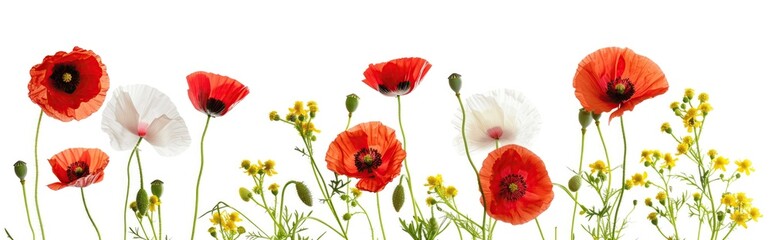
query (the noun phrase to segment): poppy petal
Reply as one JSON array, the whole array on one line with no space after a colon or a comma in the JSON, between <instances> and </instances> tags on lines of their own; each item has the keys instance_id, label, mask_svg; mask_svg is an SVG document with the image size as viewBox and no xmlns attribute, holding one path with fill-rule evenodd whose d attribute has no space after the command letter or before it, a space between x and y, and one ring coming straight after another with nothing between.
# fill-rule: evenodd
<instances>
[{"instance_id":1,"label":"poppy petal","mask_svg":"<svg viewBox=\"0 0 772 240\"><path fill-rule=\"evenodd\" d=\"M113 98L108 103L103 113L102 126L102 130L107 133L110 138L112 148L119 150L127 150L132 149L139 139L138 131L139 119L139 114L131 97L127 89L120 87L114 92Z\"/></svg>"}]
</instances>

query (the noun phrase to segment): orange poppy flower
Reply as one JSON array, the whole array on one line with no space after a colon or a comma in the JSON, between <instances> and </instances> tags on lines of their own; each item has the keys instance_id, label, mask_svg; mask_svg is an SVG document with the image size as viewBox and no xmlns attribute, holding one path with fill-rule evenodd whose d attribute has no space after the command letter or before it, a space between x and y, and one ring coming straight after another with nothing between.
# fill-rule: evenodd
<instances>
[{"instance_id":1,"label":"orange poppy flower","mask_svg":"<svg viewBox=\"0 0 772 240\"><path fill-rule=\"evenodd\" d=\"M187 76L187 81L189 86L188 93L190 99L195 109L210 116L215 117L223 116L249 93L249 89L238 81L229 77L207 72L198 71Z\"/></svg>"},{"instance_id":2,"label":"orange poppy flower","mask_svg":"<svg viewBox=\"0 0 772 240\"><path fill-rule=\"evenodd\" d=\"M616 108L609 117L609 121L613 118L622 115L624 111L630 111L640 102L664 93L668 90L668 83L663 73L656 63L644 56L638 55L628 48L608 47L596 51L587 56L580 62L574 78L573 85L575 89L575 95L585 109L595 113L608 112Z\"/></svg>"},{"instance_id":3,"label":"orange poppy flower","mask_svg":"<svg viewBox=\"0 0 772 240\"><path fill-rule=\"evenodd\" d=\"M360 179L356 186L358 189L373 192L379 192L400 173L402 164L407 154L402 147L401 142L397 140L395 130L386 126L379 122L369 122L359 124L350 129L339 134L329 147L326 156L327 168L338 174Z\"/></svg>"},{"instance_id":4,"label":"orange poppy flower","mask_svg":"<svg viewBox=\"0 0 772 240\"><path fill-rule=\"evenodd\" d=\"M57 190L71 186L83 188L95 183L102 181L103 177L103 171L109 161L108 155L99 149L95 148L69 148L53 156L49 161L52 167L53 172L59 180L59 182L49 184L48 187L53 190Z\"/></svg>"},{"instance_id":5,"label":"orange poppy flower","mask_svg":"<svg viewBox=\"0 0 772 240\"><path fill-rule=\"evenodd\" d=\"M46 56L41 63L32 67L30 71L31 79L28 85L30 99L41 107L44 112L49 116L64 122L68 122L72 120L82 120L97 111L102 105L109 87L109 78L107 74L105 65L101 62L101 58L92 51L82 49L76 46L70 53L60 51L53 55Z\"/></svg>"},{"instance_id":6,"label":"orange poppy flower","mask_svg":"<svg viewBox=\"0 0 772 240\"><path fill-rule=\"evenodd\" d=\"M493 218L515 225L523 224L537 217L549 207L554 197L552 183L542 160L536 155L527 149L518 145L509 144L492 151L484 161L480 173L480 179L488 214Z\"/></svg>"},{"instance_id":7,"label":"orange poppy flower","mask_svg":"<svg viewBox=\"0 0 772 240\"><path fill-rule=\"evenodd\" d=\"M425 59L412 57L414 58L405 58L395 59L387 62L375 64L370 64L364 74L365 78L363 82L372 88L387 96L392 96L405 95L411 92L422 80L432 65L428 63Z\"/></svg>"}]
</instances>

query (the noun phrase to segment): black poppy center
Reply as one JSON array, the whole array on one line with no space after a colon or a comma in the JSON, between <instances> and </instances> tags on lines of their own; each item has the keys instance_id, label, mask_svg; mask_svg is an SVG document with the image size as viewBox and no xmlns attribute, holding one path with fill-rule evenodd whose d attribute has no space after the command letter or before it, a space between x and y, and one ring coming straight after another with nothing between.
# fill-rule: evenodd
<instances>
[{"instance_id":1,"label":"black poppy center","mask_svg":"<svg viewBox=\"0 0 772 240\"><path fill-rule=\"evenodd\" d=\"M608 81L607 86L606 93L609 98L616 103L621 103L631 98L635 91L634 86L627 78L623 79L618 77L612 81Z\"/></svg>"},{"instance_id":2,"label":"black poppy center","mask_svg":"<svg viewBox=\"0 0 772 240\"><path fill-rule=\"evenodd\" d=\"M53 71L50 76L50 80L54 88L60 90L69 94L71 94L76 90L79 83L80 79L79 73L75 66L66 64L58 64L53 67Z\"/></svg>"},{"instance_id":3,"label":"black poppy center","mask_svg":"<svg viewBox=\"0 0 772 240\"><path fill-rule=\"evenodd\" d=\"M376 150L372 148L363 148L355 154L355 165L358 171L361 172L367 171L368 173L372 173L374 169L377 169L382 163L381 154Z\"/></svg>"},{"instance_id":4,"label":"black poppy center","mask_svg":"<svg viewBox=\"0 0 772 240\"><path fill-rule=\"evenodd\" d=\"M402 94L410 90L411 86L410 85L410 81L403 81L399 83L398 82L397 89L393 90L388 89L385 85L380 84L379 87L379 91L383 94L387 94L393 92L397 92L398 94Z\"/></svg>"},{"instance_id":5,"label":"black poppy center","mask_svg":"<svg viewBox=\"0 0 772 240\"><path fill-rule=\"evenodd\" d=\"M89 167L86 163L82 161L78 161L73 163L69 165L66 172L69 180L72 181L86 176L89 175Z\"/></svg>"},{"instance_id":6,"label":"black poppy center","mask_svg":"<svg viewBox=\"0 0 772 240\"><path fill-rule=\"evenodd\" d=\"M500 181L499 186L500 187L499 194L500 197L509 201L515 201L524 196L526 192L527 185L524 179L521 175L517 174L510 174L505 177Z\"/></svg>"},{"instance_id":7,"label":"black poppy center","mask_svg":"<svg viewBox=\"0 0 772 240\"><path fill-rule=\"evenodd\" d=\"M206 104L206 111L211 114L219 115L225 110L225 106L224 102L218 99L212 98L208 98Z\"/></svg>"}]
</instances>

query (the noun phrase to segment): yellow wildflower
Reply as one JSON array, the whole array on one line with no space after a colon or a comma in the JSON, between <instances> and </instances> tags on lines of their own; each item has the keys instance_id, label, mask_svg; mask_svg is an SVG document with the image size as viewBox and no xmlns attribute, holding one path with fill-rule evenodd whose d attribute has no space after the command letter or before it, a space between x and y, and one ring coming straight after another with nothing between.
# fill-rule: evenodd
<instances>
[{"instance_id":1,"label":"yellow wildflower","mask_svg":"<svg viewBox=\"0 0 772 240\"><path fill-rule=\"evenodd\" d=\"M672 131L672 129L669 123L667 122L666 122L661 125L661 131L664 132L671 133Z\"/></svg>"},{"instance_id":2,"label":"yellow wildflower","mask_svg":"<svg viewBox=\"0 0 772 240\"><path fill-rule=\"evenodd\" d=\"M667 197L666 193L663 191L659 191L661 192L658 192L655 198L661 202L665 200Z\"/></svg>"},{"instance_id":3,"label":"yellow wildflower","mask_svg":"<svg viewBox=\"0 0 772 240\"><path fill-rule=\"evenodd\" d=\"M597 171L601 173L607 173L608 171L607 166L606 168L605 162L601 161L602 160L597 160L597 161L589 165L589 166L591 169L591 173L595 173Z\"/></svg>"},{"instance_id":4,"label":"yellow wildflower","mask_svg":"<svg viewBox=\"0 0 772 240\"><path fill-rule=\"evenodd\" d=\"M149 199L149 211L153 212L157 209L155 208L161 204L160 200L156 195L152 195Z\"/></svg>"},{"instance_id":5,"label":"yellow wildflower","mask_svg":"<svg viewBox=\"0 0 772 240\"><path fill-rule=\"evenodd\" d=\"M424 184L424 186L428 186L431 189L433 189L438 186L441 186L443 182L442 175L440 174L435 175L437 176L429 176L427 179L427 184Z\"/></svg>"},{"instance_id":6,"label":"yellow wildflower","mask_svg":"<svg viewBox=\"0 0 772 240\"><path fill-rule=\"evenodd\" d=\"M645 205L651 207L652 205L652 199L650 198L646 198L645 201Z\"/></svg>"},{"instance_id":7,"label":"yellow wildflower","mask_svg":"<svg viewBox=\"0 0 772 240\"><path fill-rule=\"evenodd\" d=\"M721 203L728 206L736 207L737 205L737 201L734 195L732 194L727 194L729 193L722 195Z\"/></svg>"},{"instance_id":8,"label":"yellow wildflower","mask_svg":"<svg viewBox=\"0 0 772 240\"><path fill-rule=\"evenodd\" d=\"M436 200L432 197L427 197L426 202L427 205L431 206L435 204L436 204Z\"/></svg>"},{"instance_id":9,"label":"yellow wildflower","mask_svg":"<svg viewBox=\"0 0 772 240\"><path fill-rule=\"evenodd\" d=\"M303 122L301 126L301 128L305 134L306 133L313 132L320 133L320 130L316 129L314 124L311 122Z\"/></svg>"},{"instance_id":10,"label":"yellow wildflower","mask_svg":"<svg viewBox=\"0 0 772 240\"><path fill-rule=\"evenodd\" d=\"M643 150L641 154L641 162L643 162L651 164L652 162L652 157L651 159L652 152L649 150Z\"/></svg>"},{"instance_id":11,"label":"yellow wildflower","mask_svg":"<svg viewBox=\"0 0 772 240\"><path fill-rule=\"evenodd\" d=\"M281 186L276 183L273 183L268 186L268 190L273 194L275 195L278 194L278 191L280 187Z\"/></svg>"},{"instance_id":12,"label":"yellow wildflower","mask_svg":"<svg viewBox=\"0 0 772 240\"><path fill-rule=\"evenodd\" d=\"M276 165L275 161L271 160L267 160L264 164L261 160L258 160L258 168L263 171L263 172L269 176L274 176L272 175L277 174L277 171L275 169L275 165Z\"/></svg>"},{"instance_id":13,"label":"yellow wildflower","mask_svg":"<svg viewBox=\"0 0 772 240\"><path fill-rule=\"evenodd\" d=\"M648 220L653 221L657 219L657 213L655 212L650 212L652 213L648 214L647 218Z\"/></svg>"},{"instance_id":14,"label":"yellow wildflower","mask_svg":"<svg viewBox=\"0 0 772 240\"><path fill-rule=\"evenodd\" d=\"M713 169L716 170L720 169L724 171L726 171L726 165L729 164L729 160L726 158L722 156L720 156L716 158L715 157L714 162Z\"/></svg>"},{"instance_id":15,"label":"yellow wildflower","mask_svg":"<svg viewBox=\"0 0 772 240\"><path fill-rule=\"evenodd\" d=\"M453 197L457 196L458 192L458 190L453 186L448 186L445 192L451 197Z\"/></svg>"},{"instance_id":16,"label":"yellow wildflower","mask_svg":"<svg viewBox=\"0 0 772 240\"><path fill-rule=\"evenodd\" d=\"M248 170L251 165L251 162L248 160L244 160L241 162L241 166L244 170Z\"/></svg>"},{"instance_id":17,"label":"yellow wildflower","mask_svg":"<svg viewBox=\"0 0 772 240\"><path fill-rule=\"evenodd\" d=\"M671 168L675 167L675 162L678 160L669 153L667 153L664 158L665 161L661 167L662 168L673 169Z\"/></svg>"},{"instance_id":18,"label":"yellow wildflower","mask_svg":"<svg viewBox=\"0 0 772 240\"><path fill-rule=\"evenodd\" d=\"M710 158L712 159L716 157L717 155L717 151L714 149L710 149L707 153Z\"/></svg>"},{"instance_id":19,"label":"yellow wildflower","mask_svg":"<svg viewBox=\"0 0 772 240\"><path fill-rule=\"evenodd\" d=\"M625 181L625 189L629 189L633 187L633 185L634 185L632 180L629 179Z\"/></svg>"},{"instance_id":20,"label":"yellow wildflower","mask_svg":"<svg viewBox=\"0 0 772 240\"><path fill-rule=\"evenodd\" d=\"M678 143L677 150L677 155L681 155L686 153L688 151L689 147L690 146L683 142L679 144Z\"/></svg>"},{"instance_id":21,"label":"yellow wildflower","mask_svg":"<svg viewBox=\"0 0 772 240\"><path fill-rule=\"evenodd\" d=\"M238 213L236 212L231 212L228 216L228 221L234 222L238 222L243 221L240 218Z\"/></svg>"},{"instance_id":22,"label":"yellow wildflower","mask_svg":"<svg viewBox=\"0 0 772 240\"><path fill-rule=\"evenodd\" d=\"M703 114L704 115L708 114L709 112L713 110L712 106L709 104L711 103L703 102L698 107Z\"/></svg>"},{"instance_id":23,"label":"yellow wildflower","mask_svg":"<svg viewBox=\"0 0 772 240\"><path fill-rule=\"evenodd\" d=\"M269 119L272 121L278 121L280 119L279 115L277 111L271 111L269 114Z\"/></svg>"},{"instance_id":24,"label":"yellow wildflower","mask_svg":"<svg viewBox=\"0 0 772 240\"><path fill-rule=\"evenodd\" d=\"M730 218L737 224L745 228L747 228L746 222L748 219L748 215L749 214L738 211L734 211L731 216Z\"/></svg>"},{"instance_id":25,"label":"yellow wildflower","mask_svg":"<svg viewBox=\"0 0 772 240\"><path fill-rule=\"evenodd\" d=\"M749 206L753 199L747 197L745 193L744 192L740 192L736 194L735 193L735 198L737 201L737 207L744 207Z\"/></svg>"},{"instance_id":26,"label":"yellow wildflower","mask_svg":"<svg viewBox=\"0 0 772 240\"><path fill-rule=\"evenodd\" d=\"M212 217L210 220L210 222L211 222L215 225L221 224L223 221L222 217L221 217L219 212L213 212Z\"/></svg>"},{"instance_id":27,"label":"yellow wildflower","mask_svg":"<svg viewBox=\"0 0 772 240\"><path fill-rule=\"evenodd\" d=\"M351 192L354 197L354 198L358 198L362 193L360 189L353 187L352 189L351 187Z\"/></svg>"},{"instance_id":28,"label":"yellow wildflower","mask_svg":"<svg viewBox=\"0 0 772 240\"><path fill-rule=\"evenodd\" d=\"M750 160L746 159L742 161L737 160L735 162L738 167L738 169L737 171L741 173L746 173L746 175L750 175L750 171L751 172L756 170L752 167L752 163Z\"/></svg>"},{"instance_id":29,"label":"yellow wildflower","mask_svg":"<svg viewBox=\"0 0 772 240\"><path fill-rule=\"evenodd\" d=\"M698 96L698 100L701 102L707 102L709 99L709 95L706 93L700 93Z\"/></svg>"},{"instance_id":30,"label":"yellow wildflower","mask_svg":"<svg viewBox=\"0 0 772 240\"><path fill-rule=\"evenodd\" d=\"M751 208L751 209L749 213L750 217L750 218L754 220L754 221L758 221L758 218L762 217L764 215L761 215L759 209L755 207Z\"/></svg>"},{"instance_id":31,"label":"yellow wildflower","mask_svg":"<svg viewBox=\"0 0 772 240\"><path fill-rule=\"evenodd\" d=\"M316 112L318 111L318 107L316 102L314 101L308 101L307 105L309 109L310 112Z\"/></svg>"},{"instance_id":32,"label":"yellow wildflower","mask_svg":"<svg viewBox=\"0 0 772 240\"><path fill-rule=\"evenodd\" d=\"M701 198L701 194L699 192L695 192L693 195L693 198L695 202L699 201Z\"/></svg>"},{"instance_id":33,"label":"yellow wildflower","mask_svg":"<svg viewBox=\"0 0 772 240\"><path fill-rule=\"evenodd\" d=\"M694 144L694 140L692 136L687 135L682 138L682 143L684 143L689 146L693 145Z\"/></svg>"},{"instance_id":34,"label":"yellow wildflower","mask_svg":"<svg viewBox=\"0 0 772 240\"><path fill-rule=\"evenodd\" d=\"M679 108L680 106L681 105L677 102L673 102L670 104L670 108L674 110Z\"/></svg>"},{"instance_id":35,"label":"yellow wildflower","mask_svg":"<svg viewBox=\"0 0 772 240\"><path fill-rule=\"evenodd\" d=\"M252 164L247 170L248 175L252 176L256 176L260 171L261 170L259 166Z\"/></svg>"},{"instance_id":36,"label":"yellow wildflower","mask_svg":"<svg viewBox=\"0 0 772 240\"><path fill-rule=\"evenodd\" d=\"M693 98L695 93L694 89L690 88L686 88L685 90L685 94L684 95L687 99L691 100Z\"/></svg>"},{"instance_id":37,"label":"yellow wildflower","mask_svg":"<svg viewBox=\"0 0 772 240\"><path fill-rule=\"evenodd\" d=\"M633 185L642 186L647 182L646 177L647 179L647 172L643 172L643 174L639 173L634 174L632 178L632 181Z\"/></svg>"}]
</instances>

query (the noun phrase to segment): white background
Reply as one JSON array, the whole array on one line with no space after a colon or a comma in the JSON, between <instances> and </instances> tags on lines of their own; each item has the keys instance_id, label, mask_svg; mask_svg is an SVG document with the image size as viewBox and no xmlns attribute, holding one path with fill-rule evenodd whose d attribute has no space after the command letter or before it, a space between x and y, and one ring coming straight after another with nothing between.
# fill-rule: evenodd
<instances>
[{"instance_id":1,"label":"white background","mask_svg":"<svg viewBox=\"0 0 772 240\"><path fill-rule=\"evenodd\" d=\"M321 169L327 145L346 124L345 95L356 92L361 98L359 110L354 115L353 123L378 120L398 130L395 99L383 96L360 81L368 64L417 55L434 64L421 85L403 99L403 115L408 141L408 154L417 194L426 213L424 180L427 176L439 173L461 190L457 202L476 219L481 210L472 173L464 157L452 149L457 131L451 123L458 106L445 78L454 71L464 75L463 96L498 88L512 88L525 92L540 111L544 124L532 150L544 158L553 182L566 182L578 162L580 134L576 116L578 105L571 82L578 62L594 50L609 46L628 47L658 63L667 76L671 89L664 95L644 102L624 115L629 141L629 174L642 170L638 156L643 148L676 149L671 138L659 132L661 122L670 121L676 130L681 127L667 105L681 97L686 86L709 93L714 107L706 126L703 145L714 148L732 160L750 158L758 171L733 186L751 196L763 213L770 213L769 178L767 108L761 94L767 94L772 40L768 32L770 22L769 7L734 1L732 6L699 2L622 4L618 2L514 4L388 1L383 3L345 2L263 4L134 2L120 5L95 2L86 3L46 3L0 4L1 39L0 70L4 90L0 97L6 111L0 127L3 134L0 178L4 209L0 227L6 228L18 239L29 239L20 188L10 166L20 158L29 162L28 189L31 205L34 173L32 157L35 121L40 108L27 98L28 70L45 56L77 46L95 51L107 66L111 87L107 100L118 85L146 83L168 94L187 123L194 143L181 155L169 158L159 157L146 142L141 146L147 184L158 177L167 184L163 199L165 232L175 239L187 239L190 233L195 181L198 165L198 142L206 117L193 109L187 97L186 74L201 70L227 75L245 83L252 92L225 117L213 119L206 140L206 166L203 179L200 209L210 208L220 199L248 211L266 227L271 225L254 206L240 201L237 189L252 182L238 167L241 159L275 159L279 173L272 181L303 180L320 197L306 160L292 149L302 143L289 126L267 120L272 109L283 113L297 100L316 100L320 107L316 126L322 130L315 147ZM103 182L85 188L90 208L105 239L119 239L121 235L126 162L130 152L110 149L108 136L100 130L101 110L84 121L65 123L44 116L40 141L40 201L48 239L96 239L74 187L52 192L44 185L56 181L46 159L68 147L100 147L112 157ZM572 204L567 196L556 188L555 201L540 219L548 237L557 225L559 239L567 239ZM644 218L650 211L640 207L633 212L624 239L653 239L657 230ZM496 239L536 239L538 235L534 222L519 226L498 223ZM398 226L397 217L409 218L409 208L396 215L387 200L383 207L389 239L407 239ZM619 163L622 153L618 118L607 125L604 114L603 125L615 163ZM736 229L733 239L761 239L768 216L744 229ZM586 163L603 158L596 132L588 131ZM352 224L352 239L369 239L369 230L362 220ZM655 196L654 189L635 188L624 202ZM375 218L375 196L367 193L361 200ZM208 219L198 220L197 238L207 239ZM681 235L695 240L695 227L683 224ZM319 218L331 219L325 207L317 202L314 209ZM310 223L312 236L324 230L319 224ZM455 229L447 230L441 239L456 239ZM287 202L300 210L309 210L290 197ZM395 184L388 185L382 197L388 200ZM584 189L584 200L596 200ZM475 155L479 165L485 153ZM689 221L684 210L681 223ZM324 238L336 239L331 232Z\"/></svg>"}]
</instances>

